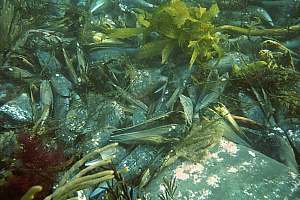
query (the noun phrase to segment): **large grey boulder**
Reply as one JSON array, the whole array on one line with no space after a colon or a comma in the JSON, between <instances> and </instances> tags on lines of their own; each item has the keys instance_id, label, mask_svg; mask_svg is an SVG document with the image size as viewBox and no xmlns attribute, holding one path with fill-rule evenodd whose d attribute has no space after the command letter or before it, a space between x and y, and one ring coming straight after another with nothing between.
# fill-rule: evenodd
<instances>
[{"instance_id":1,"label":"large grey boulder","mask_svg":"<svg viewBox=\"0 0 300 200\"><path fill-rule=\"evenodd\" d=\"M297 174L284 165L262 154L247 147L233 143L222 138L221 143L210 149L208 154L203 162L195 163L185 160L178 160L174 163L166 168L146 186L144 194L147 200L152 200L159 199L159 195L165 189L162 185L164 178L172 179L175 176L177 189L175 195L175 200L218 200L222 199L231 200L242 200L267 199L271 200L280 199L299 199L300 195L300 180Z\"/></svg>"}]
</instances>

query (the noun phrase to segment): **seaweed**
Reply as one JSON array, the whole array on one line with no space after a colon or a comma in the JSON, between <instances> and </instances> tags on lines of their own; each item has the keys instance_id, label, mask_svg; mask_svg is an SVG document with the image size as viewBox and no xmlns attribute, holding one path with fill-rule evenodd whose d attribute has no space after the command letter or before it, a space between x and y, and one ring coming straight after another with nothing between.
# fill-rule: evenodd
<instances>
[{"instance_id":1,"label":"seaweed","mask_svg":"<svg viewBox=\"0 0 300 200\"><path fill-rule=\"evenodd\" d=\"M171 160L180 157L196 162L202 161L208 149L219 142L222 137L241 143L237 138L248 141L242 130L235 121L263 130L266 125L244 117L231 115L224 106L208 108L227 94L228 82L232 80L230 90L240 92L240 89L250 91L268 119L275 111L274 103L283 104L294 116L299 114L300 99L299 92L299 73L294 64L294 57L299 58L298 54L287 49L280 49L269 44L270 49L277 51L263 50L258 53L259 59L255 59L255 52L251 53L255 60L251 63L235 65L232 72L222 74L221 70L217 71L218 59L215 66L208 67L204 63L214 58L220 58L223 53L220 43L224 32L264 36L284 36L291 33L296 35L300 30L299 23L286 28L259 29L257 24L247 28L225 25L217 27L215 17L220 10L215 3L210 8L196 7L179 0L170 0L146 11L136 8L130 10L130 14L120 10L112 16L113 26L106 28L103 21L112 19L103 15L103 19L90 9L90 0L83 6L67 4L51 3L40 0L25 1L19 0L2 0L0 11L0 64L5 63L5 67L9 67L11 80L22 78L29 84L33 104L36 96L35 84L40 83L40 101L50 107L55 96L50 95L49 75L46 68L50 67L37 62L37 58L33 54L43 50L50 50L65 66L60 72L74 83L74 88L67 91L73 95L63 95L64 100L78 93L81 99L88 90L85 85L94 87L94 91L108 96L124 104L125 113L121 125L114 125L109 142L120 142L131 148L132 144L149 143L163 146L171 155L176 154ZM63 153L71 150L59 148L46 149L46 145L53 147L61 147L55 141L54 134L64 139L64 134L48 132L42 135L36 134L39 130L43 131L52 114L48 107L45 118L37 123L32 134L9 135L3 134L0 142L7 145L0 148L0 152L7 157L3 162L12 162L10 167L1 172L0 186L10 183L14 186L12 193L21 196L28 190L22 199L38 199L46 195L50 195L45 199L66 199L75 196L76 191L86 190L107 181L105 199L114 200L122 199L133 200L137 199L136 188L128 184L122 176L111 164L113 157L88 163L89 159L100 158L99 153L108 148L114 148L115 144L98 149L78 160L64 175L52 194L49 194L58 173L68 167L77 156L74 150L72 159L66 160ZM135 96L131 87L134 79L139 69L146 66L130 67L131 61L128 57L137 51L130 47L137 43L140 48L136 56L140 59L159 57L163 65L161 74L168 74L168 80L159 90L149 93L141 87L142 96ZM157 197L161 200L175 200L176 180L164 180L162 185L165 190ZM191 67L200 64L201 70L193 71L184 77L182 71L175 70L169 62L174 62L176 66L181 59ZM109 39L118 39L119 44L112 40L102 46L97 43L89 43L94 39L101 41L107 32ZM151 171L152 163L142 183L143 187L161 168ZM137 26L126 27L126 15L136 16ZM4 148L18 145L22 146L13 157L12 152ZM140 121L135 121L130 117L135 114L136 110L144 116ZM85 131L75 140L81 145L81 138L86 136ZM159 96L162 90L164 94L158 101L148 102ZM239 109L239 105L231 103L230 110ZM41 136L51 140L50 143L45 144ZM90 124L86 128L94 125L92 119L87 119ZM35 74L40 73L32 84L31 79L35 78ZM42 102L47 95L51 100ZM228 1L230 6L238 1ZM157 102L165 107L161 110ZM30 31L24 32L30 27L34 27ZM34 110L34 118L39 115ZM128 46L122 41L131 42ZM17 160L15 167L12 159ZM167 111L162 116L158 113ZM155 161L161 159L158 155ZM94 33L99 30L103 33ZM119 0L112 2L118 4ZM269 46L265 40L264 45ZM44 84L46 90L42 90ZM242 4L237 6L247 6ZM129 85L129 90L125 89Z\"/></svg>"},{"instance_id":2,"label":"seaweed","mask_svg":"<svg viewBox=\"0 0 300 200\"><path fill-rule=\"evenodd\" d=\"M216 115L215 111L209 109L205 112L211 115L215 115L210 119L205 117L200 121L194 123L188 135L180 142L175 146L175 158L182 157L186 159L190 160L194 162L199 162L204 158L207 153L207 148L216 144L217 144L223 135L225 128L222 117Z\"/></svg>"},{"instance_id":3,"label":"seaweed","mask_svg":"<svg viewBox=\"0 0 300 200\"><path fill-rule=\"evenodd\" d=\"M20 14L12 3L8 0L4 0L2 4L2 7L0 11L0 36L1 34L0 41L0 52L3 57L0 57L0 64L4 63L4 58L7 53L19 37L22 31L21 17Z\"/></svg>"},{"instance_id":4,"label":"seaweed","mask_svg":"<svg viewBox=\"0 0 300 200\"><path fill-rule=\"evenodd\" d=\"M50 191L57 173L62 170L62 169L66 163L66 160L64 155L62 146L55 144L52 139L50 143L48 142L46 143L42 138L32 135L27 132L22 132L16 135L16 140L17 144L13 147L14 154L13 158L15 161L10 163L10 166L6 168L11 172L7 178L6 176L6 182L1 186L0 191L0 196L10 199L20 199L23 194L31 187L35 185L40 185L44 189L35 196L35 199L41 199L47 195ZM31 191L33 192L37 190Z\"/></svg>"},{"instance_id":5,"label":"seaweed","mask_svg":"<svg viewBox=\"0 0 300 200\"><path fill-rule=\"evenodd\" d=\"M42 191L42 187L40 186L33 186L25 193L26 194L22 196L21 200L33 200L35 198L35 194L36 194L41 191Z\"/></svg>"},{"instance_id":6,"label":"seaweed","mask_svg":"<svg viewBox=\"0 0 300 200\"><path fill-rule=\"evenodd\" d=\"M129 186L125 181L123 177L121 172L118 172L115 168L114 170L114 174L115 176L113 181L109 182L106 183L108 183L108 187L106 192L103 198L105 199L103 200L137 200L137 198L135 195L135 188Z\"/></svg>"},{"instance_id":7,"label":"seaweed","mask_svg":"<svg viewBox=\"0 0 300 200\"><path fill-rule=\"evenodd\" d=\"M225 25L218 27L218 30L221 31L227 32L236 33L254 36L267 36L265 35L272 36L284 36L288 34L294 33L296 34L300 32L300 24L296 24L287 28L271 28L267 29L249 28L243 28L236 26L229 25Z\"/></svg>"},{"instance_id":8,"label":"seaweed","mask_svg":"<svg viewBox=\"0 0 300 200\"><path fill-rule=\"evenodd\" d=\"M102 159L92 163L92 164L83 169L80 168L96 156L109 149L115 148L118 144L114 143L97 149L86 155L75 163L72 166L69 170L65 172L58 185L55 191L50 195L45 198L45 200L55 199L62 200L66 199L70 196L75 192L80 190L85 189L90 187L112 179L114 178L114 170L106 169L108 165L112 163L112 157L110 158Z\"/></svg>"},{"instance_id":9,"label":"seaweed","mask_svg":"<svg viewBox=\"0 0 300 200\"><path fill-rule=\"evenodd\" d=\"M146 11L142 11L138 15L137 20L141 27L133 28L122 28L114 29L109 36L112 38L116 38L121 39L133 37L142 34L144 39L142 42L138 56L140 58L150 58L154 56L161 55L161 62L166 63L171 56L173 52L180 50L189 60L189 66L191 67L196 61L205 62L218 54L222 54L222 51L218 44L219 40L213 21L213 20L219 11L217 4L212 5L209 9L202 7L193 7L188 5L182 1L176 0L161 5L152 13L147 13ZM158 37L151 40L147 39L154 33L158 34Z\"/></svg>"},{"instance_id":10,"label":"seaweed","mask_svg":"<svg viewBox=\"0 0 300 200\"><path fill-rule=\"evenodd\" d=\"M4 63L8 55L13 52L14 53L20 54L20 51L14 52L21 49L18 48L21 47L22 43L27 39L28 35L27 31L34 27L36 29L45 27L45 24L49 23L50 14L52 11L51 7L49 6L49 2L47 2L40 0L25 1L19 0L3 0L0 5L0 32L1 36L0 41L0 64ZM22 48L22 52L26 49Z\"/></svg>"},{"instance_id":11,"label":"seaweed","mask_svg":"<svg viewBox=\"0 0 300 200\"><path fill-rule=\"evenodd\" d=\"M263 88L273 103L286 106L291 114L297 114L300 104L300 97L298 93L298 87L300 75L299 72L294 69L287 63L279 63L274 59L268 60L261 60L248 64L241 66L234 65L233 70L233 78L235 86L239 86L242 88Z\"/></svg>"},{"instance_id":12,"label":"seaweed","mask_svg":"<svg viewBox=\"0 0 300 200\"><path fill-rule=\"evenodd\" d=\"M163 183L162 184L163 188L164 188L162 193L159 196L160 200L173 200L177 199L175 197L175 193L177 189L176 183L176 179L175 177L170 180L169 180L166 178L163 179Z\"/></svg>"}]
</instances>

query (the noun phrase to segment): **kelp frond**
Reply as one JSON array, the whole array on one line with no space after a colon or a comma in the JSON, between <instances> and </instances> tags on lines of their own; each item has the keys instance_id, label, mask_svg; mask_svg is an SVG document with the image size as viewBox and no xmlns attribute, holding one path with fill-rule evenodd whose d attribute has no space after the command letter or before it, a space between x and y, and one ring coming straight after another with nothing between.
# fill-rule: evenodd
<instances>
[{"instance_id":1,"label":"kelp frond","mask_svg":"<svg viewBox=\"0 0 300 200\"><path fill-rule=\"evenodd\" d=\"M42 191L43 187L42 189L42 186L36 185L38 186L33 186L25 193L21 199L22 200L34 200L36 194Z\"/></svg>"},{"instance_id":2,"label":"kelp frond","mask_svg":"<svg viewBox=\"0 0 300 200\"><path fill-rule=\"evenodd\" d=\"M88 154L74 164L64 175L58 185L58 187L52 194L45 198L45 200L55 199L58 200L64 200L70 197L74 192L91 187L106 181L113 179L115 172L112 170L98 170L112 163L112 158L108 158L97 161L85 168L81 170L82 166L96 157L96 156L101 157L100 155L104 152L117 146L118 144L114 143L101 148L96 150Z\"/></svg>"},{"instance_id":3,"label":"kelp frond","mask_svg":"<svg viewBox=\"0 0 300 200\"><path fill-rule=\"evenodd\" d=\"M177 199L175 197L175 193L177 189L176 183L176 179L175 177L170 180L169 180L166 178L163 179L162 188L163 186L163 191L159 196L160 200L173 200Z\"/></svg>"},{"instance_id":4,"label":"kelp frond","mask_svg":"<svg viewBox=\"0 0 300 200\"><path fill-rule=\"evenodd\" d=\"M140 49L138 57L142 59L146 58L150 58L154 56L161 55L162 63L166 63L174 50L181 50L185 56L189 59L189 66L191 66L197 61L204 62L216 55L221 54L221 48L218 46L219 38L216 32L215 26L213 24L213 20L219 11L218 6L215 4L208 9L201 7L193 7L189 6L182 1L178 0L174 1L171 1L160 6L152 13L140 12L143 13L137 16L137 20L141 27L142 28L124 28L116 29L111 33L110 37L120 39L128 38L142 34L146 39L152 32L159 33L158 37L151 41L144 39L143 44Z\"/></svg>"},{"instance_id":5,"label":"kelp frond","mask_svg":"<svg viewBox=\"0 0 300 200\"><path fill-rule=\"evenodd\" d=\"M22 29L20 21L20 14L16 9L14 5L8 0L3 0L2 9L1 7L0 14L0 36L1 34L0 41L0 52L2 53L8 50L13 44L17 39L20 34Z\"/></svg>"},{"instance_id":6,"label":"kelp frond","mask_svg":"<svg viewBox=\"0 0 300 200\"><path fill-rule=\"evenodd\" d=\"M261 29L245 28L229 25L225 25L218 27L219 32L220 31L224 31L228 32L237 33L254 36L266 36L264 35L273 36L284 36L288 34L295 33L299 33L300 31L300 24L298 24L285 28L279 28Z\"/></svg>"}]
</instances>

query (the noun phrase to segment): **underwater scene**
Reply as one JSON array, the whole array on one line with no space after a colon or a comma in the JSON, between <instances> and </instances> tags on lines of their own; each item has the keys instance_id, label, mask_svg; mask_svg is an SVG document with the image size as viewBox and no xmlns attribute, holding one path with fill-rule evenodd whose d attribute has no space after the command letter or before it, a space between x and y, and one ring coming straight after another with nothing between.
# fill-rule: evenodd
<instances>
[{"instance_id":1,"label":"underwater scene","mask_svg":"<svg viewBox=\"0 0 300 200\"><path fill-rule=\"evenodd\" d=\"M300 200L300 0L0 0L0 200Z\"/></svg>"}]
</instances>

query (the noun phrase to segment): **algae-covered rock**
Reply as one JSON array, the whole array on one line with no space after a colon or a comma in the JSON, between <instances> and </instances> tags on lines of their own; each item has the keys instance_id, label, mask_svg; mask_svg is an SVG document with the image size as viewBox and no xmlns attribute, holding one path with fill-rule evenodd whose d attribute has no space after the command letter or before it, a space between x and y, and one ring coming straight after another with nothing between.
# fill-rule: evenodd
<instances>
[{"instance_id":1,"label":"algae-covered rock","mask_svg":"<svg viewBox=\"0 0 300 200\"><path fill-rule=\"evenodd\" d=\"M149 145L139 145L118 165L118 169L127 168L128 172L124 174L124 179L127 180L131 180L139 176L155 159L158 156L159 152L159 148Z\"/></svg>"},{"instance_id":2,"label":"algae-covered rock","mask_svg":"<svg viewBox=\"0 0 300 200\"><path fill-rule=\"evenodd\" d=\"M161 75L161 71L160 69L157 69L153 70L137 70L133 72L132 72L130 84L129 89L130 93L136 97L137 98L143 98L143 97L151 95L158 87L167 81L167 77Z\"/></svg>"},{"instance_id":3,"label":"algae-covered rock","mask_svg":"<svg viewBox=\"0 0 300 200\"><path fill-rule=\"evenodd\" d=\"M1 126L8 128L18 124L31 123L33 115L32 110L31 104L29 96L25 93L23 93L23 94L1 106L0 109L0 121L4 122L6 123L1 123Z\"/></svg>"},{"instance_id":4,"label":"algae-covered rock","mask_svg":"<svg viewBox=\"0 0 300 200\"><path fill-rule=\"evenodd\" d=\"M176 179L176 184L177 188L175 194L175 199L190 200L200 200L207 199L211 200L228 199L252 199L295 199L300 193L299 187L300 185L300 180L298 176L288 168L280 163L260 153L241 145L222 139L218 146L211 148L206 159L203 163L195 163L185 160L178 160L170 166L166 167L156 178L155 177L145 189L144 194L147 200L152 199L159 199L158 195L165 189L162 185L164 177L171 180L174 176Z\"/></svg>"}]
</instances>

